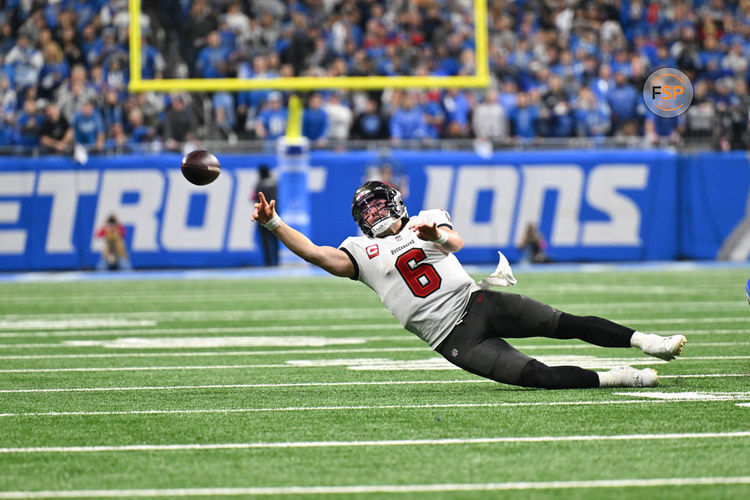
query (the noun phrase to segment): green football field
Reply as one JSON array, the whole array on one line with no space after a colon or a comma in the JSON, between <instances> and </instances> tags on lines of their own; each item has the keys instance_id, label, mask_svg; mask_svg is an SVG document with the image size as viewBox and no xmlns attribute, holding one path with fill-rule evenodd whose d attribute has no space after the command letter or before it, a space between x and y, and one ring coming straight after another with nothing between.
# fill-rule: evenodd
<instances>
[{"instance_id":1,"label":"green football field","mask_svg":"<svg viewBox=\"0 0 750 500\"><path fill-rule=\"evenodd\" d=\"M498 384L455 369L397 323L365 285L343 279L316 277L250 279L185 279L0 282L0 498L121 497L224 497L262 495L283 498L675 498L750 498L750 311L744 290L750 267L617 270L593 272L517 272L519 285L511 289L575 314L603 316L646 332L687 335L688 343L681 359L668 363L644 355L635 349L606 349L579 342L536 338L512 341L521 350L549 364L574 364L602 371L623 364L658 369L661 385L650 389L531 390Z\"/></svg>"}]
</instances>

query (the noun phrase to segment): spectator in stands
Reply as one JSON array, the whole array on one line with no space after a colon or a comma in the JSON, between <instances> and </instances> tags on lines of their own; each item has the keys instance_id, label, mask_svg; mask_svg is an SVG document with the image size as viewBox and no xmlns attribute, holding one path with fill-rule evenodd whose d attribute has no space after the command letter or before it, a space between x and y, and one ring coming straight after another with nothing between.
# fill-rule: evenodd
<instances>
[{"instance_id":1,"label":"spectator in stands","mask_svg":"<svg viewBox=\"0 0 750 500\"><path fill-rule=\"evenodd\" d=\"M154 128L144 124L143 114L140 108L134 107L129 111L128 118L128 131L132 139L133 145L146 144L151 143L156 140L156 132Z\"/></svg>"},{"instance_id":2,"label":"spectator in stands","mask_svg":"<svg viewBox=\"0 0 750 500\"><path fill-rule=\"evenodd\" d=\"M580 136L593 137L603 137L609 132L611 124L609 106L603 99L599 99L596 94L587 87L582 87L574 104L574 109L573 113L575 122L576 134Z\"/></svg>"},{"instance_id":3,"label":"spectator in stands","mask_svg":"<svg viewBox=\"0 0 750 500\"><path fill-rule=\"evenodd\" d=\"M60 47L55 41L50 41L45 45L43 54L44 62L39 75L39 96L45 99L49 99L53 98L55 90L69 77L70 70L67 62L64 58Z\"/></svg>"},{"instance_id":4,"label":"spectator in stands","mask_svg":"<svg viewBox=\"0 0 750 500\"><path fill-rule=\"evenodd\" d=\"M233 32L236 37L237 46L245 46L250 40L252 35L250 18L242 11L242 6L240 0L233 0L228 7L224 19L229 29Z\"/></svg>"},{"instance_id":5,"label":"spectator in stands","mask_svg":"<svg viewBox=\"0 0 750 500\"><path fill-rule=\"evenodd\" d=\"M125 91L129 80L129 72L126 64L127 58L121 54L115 54L108 58L105 66L103 70L103 79L100 88L105 84L110 87L115 88L121 91ZM97 67L96 65L92 70L92 80L94 71Z\"/></svg>"},{"instance_id":6,"label":"spectator in stands","mask_svg":"<svg viewBox=\"0 0 750 500\"><path fill-rule=\"evenodd\" d=\"M269 140L275 140L285 134L287 123L287 111L283 106L282 97L279 92L274 91L269 94L266 105L256 118L254 127L255 133L258 138Z\"/></svg>"},{"instance_id":7,"label":"spectator in stands","mask_svg":"<svg viewBox=\"0 0 750 500\"><path fill-rule=\"evenodd\" d=\"M389 133L387 120L381 114L378 110L377 101L369 96L365 105L365 109L356 119L353 126L352 133L353 138L357 139L374 140L385 139Z\"/></svg>"},{"instance_id":8,"label":"spectator in stands","mask_svg":"<svg viewBox=\"0 0 750 500\"><path fill-rule=\"evenodd\" d=\"M61 113L57 104L51 101L47 106L45 112L45 118L41 125L40 134L40 141L43 153L64 154L72 152L73 142L73 130L66 118Z\"/></svg>"},{"instance_id":9,"label":"spectator in stands","mask_svg":"<svg viewBox=\"0 0 750 500\"><path fill-rule=\"evenodd\" d=\"M8 54L15 44L15 40L13 36L13 28L8 19L4 19L0 18L5 22L0 23L0 54Z\"/></svg>"},{"instance_id":10,"label":"spectator in stands","mask_svg":"<svg viewBox=\"0 0 750 500\"><path fill-rule=\"evenodd\" d=\"M12 87L11 80L7 73L0 71L0 120L6 123L15 122L17 107L18 109L18 101L16 92Z\"/></svg>"},{"instance_id":11,"label":"spectator in stands","mask_svg":"<svg viewBox=\"0 0 750 500\"><path fill-rule=\"evenodd\" d=\"M166 63L160 51L152 44L150 36L142 36L141 57L141 79L160 79L164 77L164 72L166 69Z\"/></svg>"},{"instance_id":12,"label":"spectator in stands","mask_svg":"<svg viewBox=\"0 0 750 500\"><path fill-rule=\"evenodd\" d=\"M412 91L403 95L401 102L401 106L396 109L393 113L390 120L390 135L392 140L397 141L404 139L423 139L428 137L427 125L422 110L416 106L416 93Z\"/></svg>"},{"instance_id":13,"label":"spectator in stands","mask_svg":"<svg viewBox=\"0 0 750 500\"><path fill-rule=\"evenodd\" d=\"M37 105L33 97L28 97L24 100L23 109L18 117L17 122L19 137L19 144L23 146L35 146L39 144L39 139L43 118L37 109Z\"/></svg>"},{"instance_id":14,"label":"spectator in stands","mask_svg":"<svg viewBox=\"0 0 750 500\"><path fill-rule=\"evenodd\" d=\"M196 63L196 71L198 75L204 78L222 78L227 76L228 63L230 52L227 48L222 45L221 37L218 31L212 31L207 37L207 45L199 52Z\"/></svg>"},{"instance_id":15,"label":"spectator in stands","mask_svg":"<svg viewBox=\"0 0 750 500\"><path fill-rule=\"evenodd\" d=\"M687 139L705 139L713 137L715 130L715 122L716 120L715 107L708 94L708 84L705 80L694 83L694 96L693 101L685 113L686 119L686 126L685 135Z\"/></svg>"},{"instance_id":16,"label":"spectator in stands","mask_svg":"<svg viewBox=\"0 0 750 500\"><path fill-rule=\"evenodd\" d=\"M82 65L76 65L71 70L70 77L67 82L58 88L56 96L56 101L59 105L62 112L68 121L72 122L74 114L81 109L83 103L98 98L97 93L88 80L86 68Z\"/></svg>"},{"instance_id":17,"label":"spectator in stands","mask_svg":"<svg viewBox=\"0 0 750 500\"><path fill-rule=\"evenodd\" d=\"M327 115L328 125L328 131L327 135L330 140L341 141L348 139L352 125L353 115L351 108L341 101L341 95L337 92L331 92L328 95L324 108Z\"/></svg>"},{"instance_id":18,"label":"spectator in stands","mask_svg":"<svg viewBox=\"0 0 750 500\"><path fill-rule=\"evenodd\" d=\"M498 102L498 92L494 89L490 89L485 92L484 99L473 112L472 121L472 127L474 135L480 139L495 141L499 141L507 138L509 134L507 119L504 111Z\"/></svg>"},{"instance_id":19,"label":"spectator in stands","mask_svg":"<svg viewBox=\"0 0 750 500\"><path fill-rule=\"evenodd\" d=\"M192 109L187 106L184 95L178 94L171 99L171 107L166 113L164 121L164 141L167 148L173 151L179 150L186 142L193 142L195 138L195 120L192 113Z\"/></svg>"},{"instance_id":20,"label":"spectator in stands","mask_svg":"<svg viewBox=\"0 0 750 500\"><path fill-rule=\"evenodd\" d=\"M619 129L627 122L638 119L638 108L640 96L639 92L628 82L625 73L621 71L615 74L615 86L608 95L608 102L612 111L613 125L615 130Z\"/></svg>"},{"instance_id":21,"label":"spectator in stands","mask_svg":"<svg viewBox=\"0 0 750 500\"><path fill-rule=\"evenodd\" d=\"M244 123L247 130L252 132L256 116L263 104L267 101L270 90L262 89L249 91L242 91L237 94L237 115L239 123ZM257 79L263 79L277 77L277 74L269 70L269 58L265 55L258 54L252 60L252 68L250 68L247 62L240 62L238 66L238 78Z\"/></svg>"},{"instance_id":22,"label":"spectator in stands","mask_svg":"<svg viewBox=\"0 0 750 500\"><path fill-rule=\"evenodd\" d=\"M201 50L207 45L209 34L218 28L218 21L212 8L206 0L195 0L191 5L190 10L185 22L182 26L181 38L183 42L180 47L182 55L188 66L191 75L196 75L196 61Z\"/></svg>"},{"instance_id":23,"label":"spectator in stands","mask_svg":"<svg viewBox=\"0 0 750 500\"><path fill-rule=\"evenodd\" d=\"M676 117L666 118L648 113L644 122L644 133L646 141L652 144L657 144L663 140L667 141L671 145L678 145L685 128L685 118L684 114Z\"/></svg>"},{"instance_id":24,"label":"spectator in stands","mask_svg":"<svg viewBox=\"0 0 750 500\"><path fill-rule=\"evenodd\" d=\"M212 98L212 104L214 124L214 129L212 135L213 138L221 140L227 140L233 143L237 141L237 136L234 130L237 123L235 108L235 104L233 95L227 92L215 92Z\"/></svg>"},{"instance_id":25,"label":"spectator in stands","mask_svg":"<svg viewBox=\"0 0 750 500\"><path fill-rule=\"evenodd\" d=\"M109 129L105 143L105 147L110 151L119 154L127 153L132 151L131 144L131 139L125 132L123 124L119 122L113 122L111 128Z\"/></svg>"},{"instance_id":26,"label":"spectator in stands","mask_svg":"<svg viewBox=\"0 0 750 500\"><path fill-rule=\"evenodd\" d=\"M443 135L445 128L446 115L440 101L440 96L438 90L431 90L429 91L420 91L418 94L418 105L423 114L427 130L427 138L432 139L437 139Z\"/></svg>"},{"instance_id":27,"label":"spectator in stands","mask_svg":"<svg viewBox=\"0 0 750 500\"><path fill-rule=\"evenodd\" d=\"M36 86L38 82L40 72L44 64L44 59L42 53L35 48L30 42L27 35L20 34L14 47L9 51L5 57L4 64L12 68L14 75L14 87L19 90Z\"/></svg>"},{"instance_id":28,"label":"spectator in stands","mask_svg":"<svg viewBox=\"0 0 750 500\"><path fill-rule=\"evenodd\" d=\"M101 151L105 145L105 130L101 116L99 112L95 107L95 101L89 100L84 103L80 111L75 114L72 123L75 141L78 144L89 147L96 151Z\"/></svg>"},{"instance_id":29,"label":"spectator in stands","mask_svg":"<svg viewBox=\"0 0 750 500\"><path fill-rule=\"evenodd\" d=\"M112 27L106 27L102 32L101 40L97 39L89 55L89 67L100 65L106 67L109 62L112 57L120 58L127 57L127 54L117 41L116 36L116 29Z\"/></svg>"},{"instance_id":30,"label":"spectator in stands","mask_svg":"<svg viewBox=\"0 0 750 500\"><path fill-rule=\"evenodd\" d=\"M84 63L84 56L81 48L81 44L78 38L78 34L72 26L62 28L61 37L62 52L66 61L71 68L77 65Z\"/></svg>"},{"instance_id":31,"label":"spectator in stands","mask_svg":"<svg viewBox=\"0 0 750 500\"><path fill-rule=\"evenodd\" d=\"M321 144L325 141L328 127L328 116L326 112L323 108L323 102L322 95L315 91L309 98L307 106L303 113L302 126L302 135L306 137L313 143Z\"/></svg>"},{"instance_id":32,"label":"spectator in stands","mask_svg":"<svg viewBox=\"0 0 750 500\"><path fill-rule=\"evenodd\" d=\"M105 90L104 89L103 102L99 107L102 117L104 129L109 131L114 123L124 123L125 113L118 91L114 88L110 87Z\"/></svg>"},{"instance_id":33,"label":"spectator in stands","mask_svg":"<svg viewBox=\"0 0 750 500\"><path fill-rule=\"evenodd\" d=\"M457 88L449 88L444 94L442 100L442 104L446 114L446 136L455 138L468 137L470 131L469 124L469 117L472 107L472 102L470 102L468 95Z\"/></svg>"},{"instance_id":34,"label":"spectator in stands","mask_svg":"<svg viewBox=\"0 0 750 500\"><path fill-rule=\"evenodd\" d=\"M530 101L529 95L524 92L519 92L517 100L517 104L510 115L510 121L512 125L514 136L523 139L530 139L536 137L537 123L540 115L538 107Z\"/></svg>"}]
</instances>

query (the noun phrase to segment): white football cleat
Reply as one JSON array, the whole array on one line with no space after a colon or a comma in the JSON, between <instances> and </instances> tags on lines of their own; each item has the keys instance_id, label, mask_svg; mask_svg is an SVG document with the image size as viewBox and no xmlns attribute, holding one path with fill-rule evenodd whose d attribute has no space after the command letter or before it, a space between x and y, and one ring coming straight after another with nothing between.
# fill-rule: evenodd
<instances>
[{"instance_id":1,"label":"white football cleat","mask_svg":"<svg viewBox=\"0 0 750 500\"><path fill-rule=\"evenodd\" d=\"M493 286L501 286L505 287L509 286L513 286L518 282L514 276L507 258L498 250L499 258L499 262L495 271L487 278L485 278L478 282L479 286L484 289L488 289Z\"/></svg>"},{"instance_id":2,"label":"white football cleat","mask_svg":"<svg viewBox=\"0 0 750 500\"><path fill-rule=\"evenodd\" d=\"M665 337L652 334L648 334L643 344L642 351L646 354L668 361L672 360L677 356L681 354L682 349L686 343L686 337L682 335L676 335Z\"/></svg>"},{"instance_id":3,"label":"white football cleat","mask_svg":"<svg viewBox=\"0 0 750 500\"><path fill-rule=\"evenodd\" d=\"M607 380L606 384L602 384L603 387L656 387L659 383L659 379L656 370L649 368L639 370L628 366L624 366L614 368L606 373L602 374Z\"/></svg>"}]
</instances>

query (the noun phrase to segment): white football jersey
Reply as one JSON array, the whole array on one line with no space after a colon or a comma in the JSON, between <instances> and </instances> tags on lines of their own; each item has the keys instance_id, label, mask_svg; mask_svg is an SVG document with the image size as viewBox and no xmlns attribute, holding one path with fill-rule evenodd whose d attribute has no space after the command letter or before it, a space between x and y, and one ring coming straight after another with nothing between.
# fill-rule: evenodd
<instances>
[{"instance_id":1,"label":"white football jersey","mask_svg":"<svg viewBox=\"0 0 750 500\"><path fill-rule=\"evenodd\" d=\"M447 253L435 244L418 238L407 226L415 222L433 223L453 229L449 214L442 210L421 211L416 217L411 217L400 233L381 238L371 238L364 236L347 238L339 247L351 257L355 270L355 279L361 281L376 292L385 306L406 329L416 334L435 349L458 322L472 292L479 288L452 253Z\"/></svg>"}]
</instances>

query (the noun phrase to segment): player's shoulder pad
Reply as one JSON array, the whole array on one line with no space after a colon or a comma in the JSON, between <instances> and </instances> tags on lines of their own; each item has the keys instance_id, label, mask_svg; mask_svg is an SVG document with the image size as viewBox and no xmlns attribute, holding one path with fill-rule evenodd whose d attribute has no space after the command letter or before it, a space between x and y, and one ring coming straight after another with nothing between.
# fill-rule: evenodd
<instances>
[{"instance_id":1,"label":"player's shoulder pad","mask_svg":"<svg viewBox=\"0 0 750 500\"><path fill-rule=\"evenodd\" d=\"M339 246L339 248L364 248L370 244L371 239L364 236L350 236L345 239Z\"/></svg>"}]
</instances>

